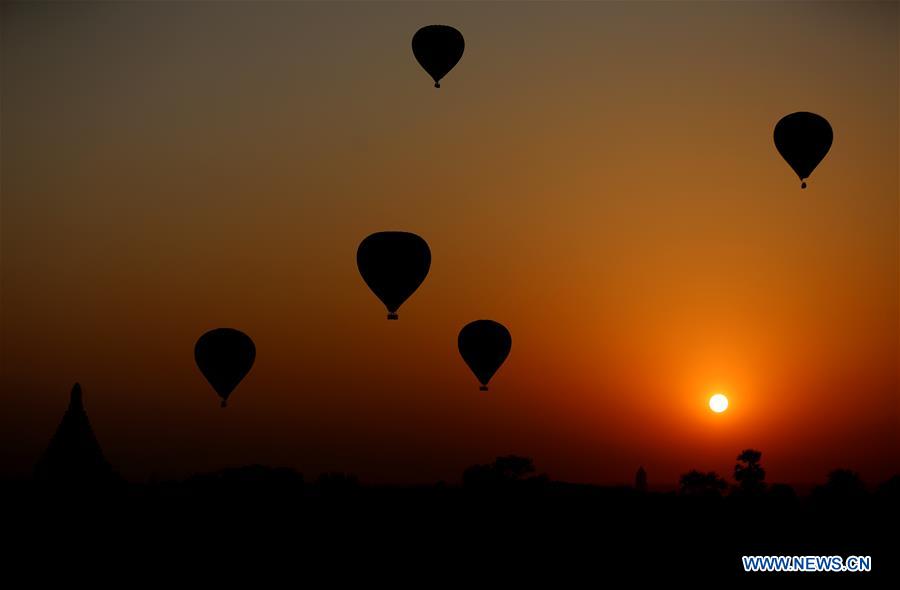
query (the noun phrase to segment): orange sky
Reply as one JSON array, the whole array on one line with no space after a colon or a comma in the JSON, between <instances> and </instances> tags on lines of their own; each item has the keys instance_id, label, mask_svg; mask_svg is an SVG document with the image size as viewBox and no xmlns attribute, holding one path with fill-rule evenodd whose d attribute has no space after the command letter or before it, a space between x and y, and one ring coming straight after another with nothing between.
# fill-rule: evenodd
<instances>
[{"instance_id":1,"label":"orange sky","mask_svg":"<svg viewBox=\"0 0 900 590\"><path fill-rule=\"evenodd\" d=\"M3 3L1 58L2 236L0 469L7 474L26 474L56 427L73 381L81 381L89 414L109 459L129 478L168 477L250 462L289 465L308 473L346 469L371 482L456 481L464 467L506 453L526 454L554 478L596 482L628 481L643 463L652 483L673 483L689 467L729 472L741 448L760 448L771 481L818 482L831 467L848 466L875 482L898 470L898 76L898 3L327 3ZM424 284L391 323L356 271L355 248L365 235L390 228L417 232L432 246L433 266ZM205 330L221 326L240 328L257 342L257 363L224 410L192 362L193 343ZM772 127L781 116L800 109L825 115L835 129L835 144L804 190L772 145ZM456 352L456 333L478 317L499 320L513 332L513 351L485 396ZM408 42L417 28L431 22L455 25L466 37L466 53L438 91L413 59ZM712 415L705 400L720 389L732 399L728 413Z\"/></svg>"}]
</instances>

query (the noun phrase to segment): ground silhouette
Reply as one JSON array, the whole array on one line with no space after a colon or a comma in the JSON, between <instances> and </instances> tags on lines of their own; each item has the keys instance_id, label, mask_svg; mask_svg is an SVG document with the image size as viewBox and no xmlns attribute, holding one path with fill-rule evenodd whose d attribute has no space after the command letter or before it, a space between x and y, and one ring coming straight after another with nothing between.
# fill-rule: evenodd
<instances>
[{"instance_id":1,"label":"ground silhouette","mask_svg":"<svg viewBox=\"0 0 900 590\"><path fill-rule=\"evenodd\" d=\"M649 491L643 467L637 473L634 486L602 486L564 482L539 473L531 457L509 454L463 470L462 485L371 486L344 472L329 472L309 480L292 468L255 465L223 469L178 480L123 484L105 460L87 419L78 386L59 428L37 466L32 481L0 481L0 501L7 542L3 554L14 564L62 556L75 567L58 569L70 577L102 558L103 568L127 566L130 572L163 572L186 563L227 573L241 564L252 564L256 578L284 566L284 575L320 573L331 578L361 571L369 582L380 579L430 585L434 580L468 582L533 583L543 577L556 586L623 579L704 580L728 581L741 577L771 577L777 574L744 574L741 555L872 555L873 573L853 576L854 586L877 583L896 572L896 531L900 476L893 477L871 494L855 472L838 468L807 498L782 483L764 487L760 451L746 450L738 455L733 488L717 473L692 470L681 476L678 492ZM94 481L89 493L71 494L70 481ZM37 563L32 572L48 569Z\"/></svg>"}]
</instances>

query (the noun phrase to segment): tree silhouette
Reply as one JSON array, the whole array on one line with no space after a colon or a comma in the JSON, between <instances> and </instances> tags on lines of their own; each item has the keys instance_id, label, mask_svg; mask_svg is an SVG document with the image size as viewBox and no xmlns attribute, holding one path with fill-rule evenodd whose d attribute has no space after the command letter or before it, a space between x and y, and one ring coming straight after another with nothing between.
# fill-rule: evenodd
<instances>
[{"instance_id":1,"label":"tree silhouette","mask_svg":"<svg viewBox=\"0 0 900 590\"><path fill-rule=\"evenodd\" d=\"M721 478L714 472L708 472L704 473L697 470L692 470L687 473L683 474L680 479L680 490L682 494L689 496L698 496L702 497L719 496L728 486L725 480Z\"/></svg>"},{"instance_id":2,"label":"tree silhouette","mask_svg":"<svg viewBox=\"0 0 900 590\"><path fill-rule=\"evenodd\" d=\"M821 486L817 486L813 491L814 496L831 500L846 499L857 499L863 497L867 494L865 486L858 473L848 469L836 469L829 473L826 483Z\"/></svg>"},{"instance_id":3,"label":"tree silhouette","mask_svg":"<svg viewBox=\"0 0 900 590\"><path fill-rule=\"evenodd\" d=\"M760 466L761 452L753 449L744 449L737 457L738 462L734 468L734 478L738 482L740 493L751 495L762 493L765 489L765 470Z\"/></svg>"},{"instance_id":4,"label":"tree silhouette","mask_svg":"<svg viewBox=\"0 0 900 590\"><path fill-rule=\"evenodd\" d=\"M463 472L463 486L469 488L477 488L490 487L499 483L499 479L492 466L490 465L477 464L469 467Z\"/></svg>"},{"instance_id":5,"label":"tree silhouette","mask_svg":"<svg viewBox=\"0 0 900 590\"><path fill-rule=\"evenodd\" d=\"M320 493L326 496L343 496L358 492L361 488L357 477L353 474L338 472L321 473L317 482Z\"/></svg>"},{"instance_id":6,"label":"tree silhouette","mask_svg":"<svg viewBox=\"0 0 900 590\"><path fill-rule=\"evenodd\" d=\"M769 486L767 492L769 497L782 500L791 500L796 499L796 492L789 484L777 483Z\"/></svg>"},{"instance_id":7,"label":"tree silhouette","mask_svg":"<svg viewBox=\"0 0 900 590\"><path fill-rule=\"evenodd\" d=\"M515 455L507 455L509 456L498 457L494 463L494 469L502 479L509 480L518 480L529 474L533 473L535 470L533 459Z\"/></svg>"},{"instance_id":8,"label":"tree silhouette","mask_svg":"<svg viewBox=\"0 0 900 590\"><path fill-rule=\"evenodd\" d=\"M466 469L463 475L463 483L465 487L478 487L482 488L504 486L526 482L538 483L547 481L546 476L526 477L536 471L532 458L515 455L496 457L494 462L488 465L474 465Z\"/></svg>"},{"instance_id":9,"label":"tree silhouette","mask_svg":"<svg viewBox=\"0 0 900 590\"><path fill-rule=\"evenodd\" d=\"M895 499L900 498L900 475L894 475L879 486L877 491L880 496L888 498L893 498Z\"/></svg>"}]
</instances>

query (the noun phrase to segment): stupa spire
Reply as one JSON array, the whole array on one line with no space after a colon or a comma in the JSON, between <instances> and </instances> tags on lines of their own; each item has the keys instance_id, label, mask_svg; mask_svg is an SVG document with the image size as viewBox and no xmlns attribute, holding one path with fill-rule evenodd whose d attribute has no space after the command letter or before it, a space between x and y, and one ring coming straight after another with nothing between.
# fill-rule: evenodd
<instances>
[{"instance_id":1,"label":"stupa spire","mask_svg":"<svg viewBox=\"0 0 900 590\"><path fill-rule=\"evenodd\" d=\"M118 479L113 470L104 457L102 450L95 436L84 407L82 389L79 383L75 383L71 391L68 407L60 423L45 452L35 466L35 479L44 483L93 486L109 484Z\"/></svg>"}]
</instances>

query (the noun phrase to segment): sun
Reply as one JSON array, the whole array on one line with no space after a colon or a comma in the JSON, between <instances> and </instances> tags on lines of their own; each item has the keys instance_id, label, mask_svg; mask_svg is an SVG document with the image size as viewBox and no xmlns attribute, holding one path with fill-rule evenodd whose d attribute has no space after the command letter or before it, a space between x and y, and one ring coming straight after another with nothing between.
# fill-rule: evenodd
<instances>
[{"instance_id":1,"label":"sun","mask_svg":"<svg viewBox=\"0 0 900 590\"><path fill-rule=\"evenodd\" d=\"M712 411L716 413L722 413L727 409L729 404L728 399L724 394L720 393L716 393L710 397L709 402L709 406Z\"/></svg>"}]
</instances>

